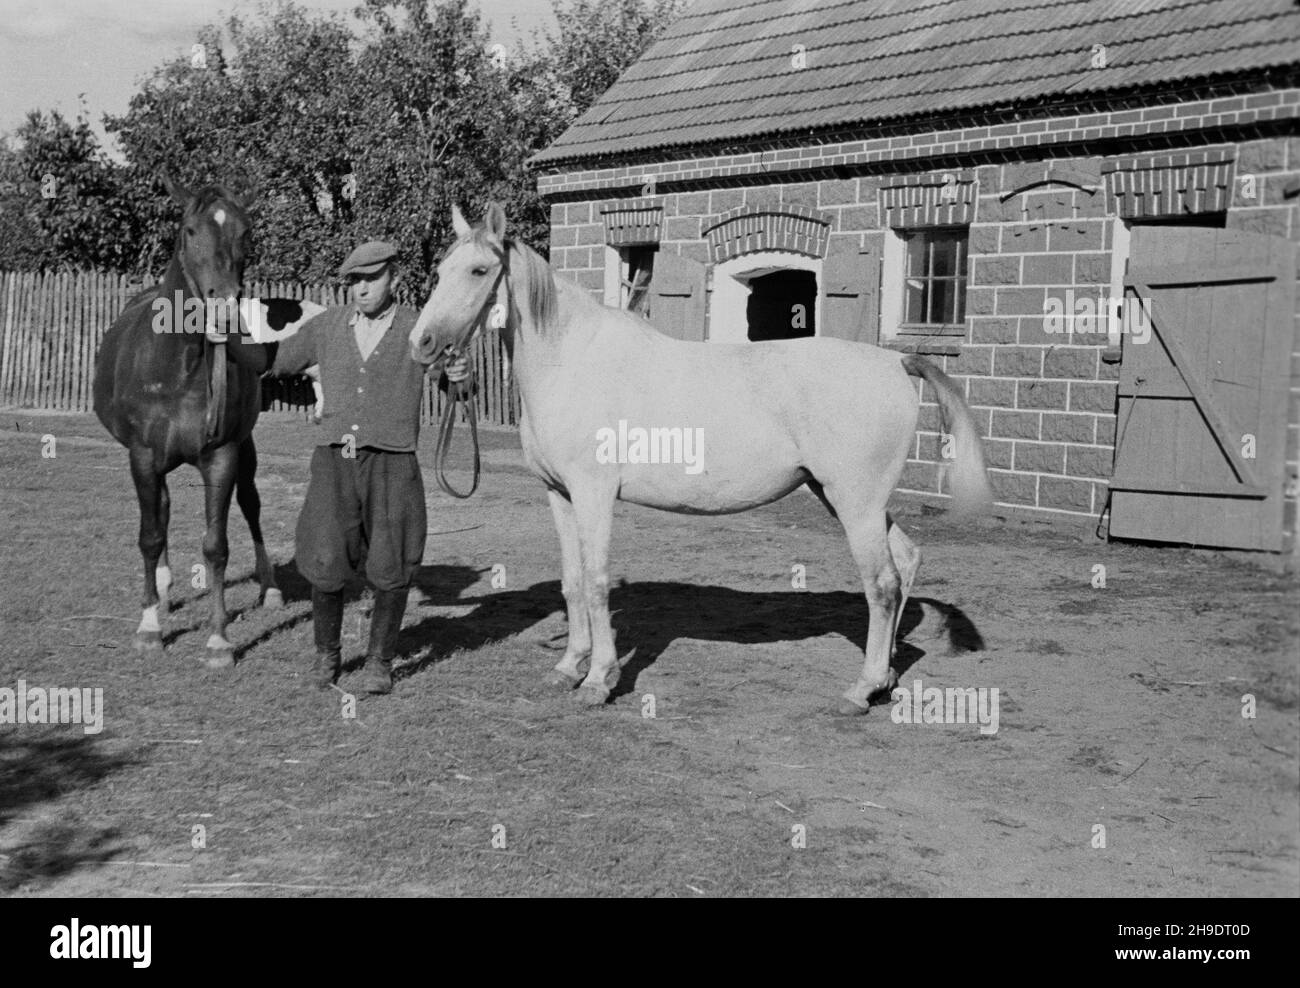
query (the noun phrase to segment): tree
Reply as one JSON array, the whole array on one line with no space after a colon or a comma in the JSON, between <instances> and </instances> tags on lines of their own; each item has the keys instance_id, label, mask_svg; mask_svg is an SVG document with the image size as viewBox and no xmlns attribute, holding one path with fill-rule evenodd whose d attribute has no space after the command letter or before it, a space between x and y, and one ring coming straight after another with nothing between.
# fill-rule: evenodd
<instances>
[{"instance_id":1,"label":"tree","mask_svg":"<svg viewBox=\"0 0 1300 988\"><path fill-rule=\"evenodd\" d=\"M366 86L364 115L354 135L356 175L356 222L366 236L383 234L405 248L420 282L431 271L450 236L450 210L453 202L473 211L491 199L510 199L524 163L511 135L513 106L505 73L490 54L486 29L466 0L444 0L429 6L423 0L369 0L359 11L374 32L359 54L356 67Z\"/></svg>"},{"instance_id":2,"label":"tree","mask_svg":"<svg viewBox=\"0 0 1300 988\"><path fill-rule=\"evenodd\" d=\"M329 281L344 254L363 239L386 238L400 246L411 269L404 292L414 299L450 237L449 216L453 202L474 215L493 199L505 206L514 235L545 251L549 218L527 164L603 92L682 8L686 0L557 0L558 34L540 33L529 48L507 58L495 57L477 9L467 0L361 0L358 32L338 14L323 15L286 0L260 0L252 13L201 28L192 52L158 66L133 97L125 114L104 119L124 150L125 166L105 159L84 119L69 123L57 114L33 114L10 145L0 146L1 233L0 260L4 266L92 265L159 274L171 256L177 213L160 180L165 172L187 185L224 184L237 193L257 189L252 211L257 245L249 279ZM59 195L41 199L41 181L49 174Z\"/></svg>"},{"instance_id":3,"label":"tree","mask_svg":"<svg viewBox=\"0 0 1300 988\"><path fill-rule=\"evenodd\" d=\"M558 34L543 33L548 58L558 81L569 93L570 122L593 104L645 51L656 38L688 5L688 0L567 0L555 0L555 11L559 27Z\"/></svg>"},{"instance_id":4,"label":"tree","mask_svg":"<svg viewBox=\"0 0 1300 988\"><path fill-rule=\"evenodd\" d=\"M0 199L4 204L5 257L7 264L26 268L121 267L129 253L134 230L132 212L123 198L120 169L106 158L84 114L70 122L58 112L31 111L16 133L17 148L7 146L4 157L5 185Z\"/></svg>"},{"instance_id":5,"label":"tree","mask_svg":"<svg viewBox=\"0 0 1300 988\"><path fill-rule=\"evenodd\" d=\"M34 199L40 191L28 187L19 151L7 137L0 139L0 271L37 269L46 255L44 238L35 218Z\"/></svg>"},{"instance_id":6,"label":"tree","mask_svg":"<svg viewBox=\"0 0 1300 988\"><path fill-rule=\"evenodd\" d=\"M257 22L231 16L225 24L233 51L231 59L205 53L221 51L221 30L213 25L200 31L203 59L186 56L161 66L132 99L126 115L106 119L106 128L117 135L130 164L130 183L146 231L139 260L142 266L157 270L170 257L176 210L161 185L164 170L189 185L225 184L235 191L258 190L252 213L257 233L257 252L250 277L324 280L338 261L329 262L350 224L341 188L349 169L349 142L356 125L358 93L351 49L353 39L339 17L311 17L306 10L285 2L272 7L262 3Z\"/></svg>"}]
</instances>

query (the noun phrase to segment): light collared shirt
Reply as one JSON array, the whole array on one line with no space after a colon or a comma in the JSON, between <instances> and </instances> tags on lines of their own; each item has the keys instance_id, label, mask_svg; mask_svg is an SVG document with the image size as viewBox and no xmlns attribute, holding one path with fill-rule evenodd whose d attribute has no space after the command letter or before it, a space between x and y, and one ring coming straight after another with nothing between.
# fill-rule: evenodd
<instances>
[{"instance_id":1,"label":"light collared shirt","mask_svg":"<svg viewBox=\"0 0 1300 988\"><path fill-rule=\"evenodd\" d=\"M348 324L353 328L355 340L363 361L367 361L391 325L398 306L394 301L381 313L374 317L368 317L358 309L354 309Z\"/></svg>"}]
</instances>

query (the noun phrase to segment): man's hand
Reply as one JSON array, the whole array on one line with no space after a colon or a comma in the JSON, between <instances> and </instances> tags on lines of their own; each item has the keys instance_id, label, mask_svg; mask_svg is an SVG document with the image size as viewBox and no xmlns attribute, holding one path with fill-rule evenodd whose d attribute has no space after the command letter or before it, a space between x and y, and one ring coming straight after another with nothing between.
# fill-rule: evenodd
<instances>
[{"instance_id":1,"label":"man's hand","mask_svg":"<svg viewBox=\"0 0 1300 988\"><path fill-rule=\"evenodd\" d=\"M449 381L453 383L459 383L467 379L470 373L470 367L468 358L462 355L453 360L451 359L451 347L448 347L444 353L447 359L444 371Z\"/></svg>"}]
</instances>

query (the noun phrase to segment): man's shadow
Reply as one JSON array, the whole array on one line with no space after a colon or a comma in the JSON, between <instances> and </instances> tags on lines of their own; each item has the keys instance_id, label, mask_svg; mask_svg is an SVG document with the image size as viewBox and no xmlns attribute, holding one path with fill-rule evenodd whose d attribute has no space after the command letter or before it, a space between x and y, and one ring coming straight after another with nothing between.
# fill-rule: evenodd
<instances>
[{"instance_id":1,"label":"man's shadow","mask_svg":"<svg viewBox=\"0 0 1300 988\"><path fill-rule=\"evenodd\" d=\"M639 674L655 662L678 638L743 644L803 642L838 633L863 650L868 629L868 609L862 594L847 592L810 593L803 591L758 592L674 582L621 583L610 592L612 624L622 669L613 697L632 692ZM423 567L415 580L431 606L474 605L474 610L460 617L425 616L405 626L399 639L399 654L423 653L419 659L398 670L398 678L414 675L460 650L470 651L524 632L565 607L558 580L539 583L521 590L486 591L467 598L461 594L480 574L465 567ZM985 644L977 628L960 609L933 598L910 598L900 621L899 639L920 627L928 609L933 617L926 623L927 643L936 642L951 653L981 650ZM901 674L926 653L917 644L900 640L893 667ZM564 649L564 631L536 644L557 653ZM419 616L419 607L408 610L408 621Z\"/></svg>"}]
</instances>

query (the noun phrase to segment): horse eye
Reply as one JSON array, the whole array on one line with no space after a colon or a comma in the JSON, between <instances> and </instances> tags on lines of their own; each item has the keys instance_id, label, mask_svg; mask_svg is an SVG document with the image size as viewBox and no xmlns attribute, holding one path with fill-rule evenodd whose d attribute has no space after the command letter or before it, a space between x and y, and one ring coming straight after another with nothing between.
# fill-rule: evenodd
<instances>
[{"instance_id":1,"label":"horse eye","mask_svg":"<svg viewBox=\"0 0 1300 988\"><path fill-rule=\"evenodd\" d=\"M482 266L477 266L472 269L471 273L476 277L484 277L487 273L487 268Z\"/></svg>"}]
</instances>

